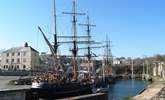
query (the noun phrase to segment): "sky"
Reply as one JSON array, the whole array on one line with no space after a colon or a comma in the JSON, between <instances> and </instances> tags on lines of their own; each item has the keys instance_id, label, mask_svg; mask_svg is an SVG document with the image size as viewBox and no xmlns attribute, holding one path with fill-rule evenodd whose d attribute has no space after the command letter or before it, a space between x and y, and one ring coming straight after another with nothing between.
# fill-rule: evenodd
<instances>
[{"instance_id":1,"label":"sky","mask_svg":"<svg viewBox=\"0 0 165 100\"><path fill-rule=\"evenodd\" d=\"M90 16L90 23L97 25L91 31L92 39L99 42L105 41L107 35L112 42L111 46L113 56L118 57L124 56L125 57L139 57L152 56L156 54L165 54L165 18L165 0L76 0L77 8L77 12L81 12L85 13ZM36 49L40 52L48 52L49 50L42 36L37 27L40 26L43 30L50 41L52 41L53 29L53 0L0 0L0 50L8 49L12 47L23 46L26 41L29 45ZM71 15L63 15L62 12L70 12L72 8L72 0L56 0L57 16L57 27L58 35L71 35ZM64 54L69 53L69 48L71 48L71 45L68 46L62 45L59 47L60 54ZM78 34L81 35L86 35L85 28L81 26L77 26ZM77 23L86 23L86 16L77 16ZM104 49L98 49L93 51L98 54L102 54Z\"/></svg>"}]
</instances>

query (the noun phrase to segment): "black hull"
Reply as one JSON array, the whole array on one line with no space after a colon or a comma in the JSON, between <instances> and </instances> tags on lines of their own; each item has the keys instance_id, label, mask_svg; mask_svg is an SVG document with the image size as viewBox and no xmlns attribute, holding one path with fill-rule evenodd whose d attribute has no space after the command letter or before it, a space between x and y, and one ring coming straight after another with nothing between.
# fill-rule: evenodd
<instances>
[{"instance_id":1,"label":"black hull","mask_svg":"<svg viewBox=\"0 0 165 100\"><path fill-rule=\"evenodd\" d=\"M48 100L52 100L57 99L70 97L82 95L94 93L92 91L92 86L93 85L89 84L84 85L86 84L74 83L68 83L70 84L57 85L53 87L54 86L42 88L33 88L31 89L32 93L32 96L33 100L39 100L39 98L42 98Z\"/></svg>"}]
</instances>

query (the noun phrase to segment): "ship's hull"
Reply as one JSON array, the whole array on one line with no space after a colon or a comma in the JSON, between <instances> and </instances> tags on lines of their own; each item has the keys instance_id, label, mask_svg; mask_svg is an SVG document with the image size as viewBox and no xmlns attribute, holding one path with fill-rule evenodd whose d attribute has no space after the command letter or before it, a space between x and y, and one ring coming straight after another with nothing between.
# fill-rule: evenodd
<instances>
[{"instance_id":1,"label":"ship's hull","mask_svg":"<svg viewBox=\"0 0 165 100\"><path fill-rule=\"evenodd\" d=\"M40 98L51 100L70 97L81 95L89 94L93 93L92 90L92 85L90 84L73 83L67 83L62 85L45 84L44 87L36 88L31 88L33 100L38 100Z\"/></svg>"}]
</instances>

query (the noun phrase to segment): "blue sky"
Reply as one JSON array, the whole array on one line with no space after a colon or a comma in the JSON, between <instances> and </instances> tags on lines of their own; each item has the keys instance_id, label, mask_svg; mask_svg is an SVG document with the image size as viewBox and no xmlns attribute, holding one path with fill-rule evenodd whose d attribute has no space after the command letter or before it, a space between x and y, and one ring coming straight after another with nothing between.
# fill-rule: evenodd
<instances>
[{"instance_id":1,"label":"blue sky","mask_svg":"<svg viewBox=\"0 0 165 100\"><path fill-rule=\"evenodd\" d=\"M92 30L93 40L101 41L105 40L107 33L112 43L112 52L115 57L123 56L128 57L138 57L151 56L157 54L165 54L165 19L165 0L77 0L77 11L86 13L90 16L91 22L97 26ZM37 28L39 24L43 29L49 39L52 40L51 36L53 32L53 0L0 0L0 49L7 49L12 47L24 45L26 41L33 47L41 52L45 51L46 53L49 50L43 38ZM71 17L68 15L64 15L60 12L67 11L71 11L72 5L72 0L56 0L57 5L58 23L58 33L61 35L71 35ZM61 46L60 48L61 54L69 52L67 46ZM78 23L84 23L86 20L86 16L78 16ZM78 34L82 35L85 34L85 28L81 27L78 27ZM101 55L102 50L93 50Z\"/></svg>"}]
</instances>

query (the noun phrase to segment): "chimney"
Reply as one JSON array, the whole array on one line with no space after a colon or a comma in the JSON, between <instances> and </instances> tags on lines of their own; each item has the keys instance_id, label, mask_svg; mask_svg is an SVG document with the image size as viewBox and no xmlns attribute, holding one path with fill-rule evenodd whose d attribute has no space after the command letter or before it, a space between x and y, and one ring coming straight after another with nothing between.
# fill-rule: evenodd
<instances>
[{"instance_id":1,"label":"chimney","mask_svg":"<svg viewBox=\"0 0 165 100\"><path fill-rule=\"evenodd\" d=\"M25 41L24 47L28 47L28 43L26 42Z\"/></svg>"}]
</instances>

